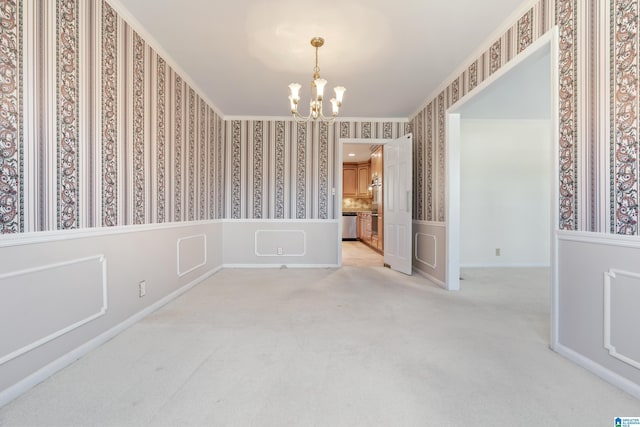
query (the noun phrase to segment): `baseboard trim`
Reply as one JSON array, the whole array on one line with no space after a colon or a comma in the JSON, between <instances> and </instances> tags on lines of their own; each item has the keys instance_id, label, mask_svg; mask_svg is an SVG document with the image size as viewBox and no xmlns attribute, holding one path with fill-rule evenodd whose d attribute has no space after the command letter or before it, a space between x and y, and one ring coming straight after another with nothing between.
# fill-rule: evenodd
<instances>
[{"instance_id":1,"label":"baseboard trim","mask_svg":"<svg viewBox=\"0 0 640 427\"><path fill-rule=\"evenodd\" d=\"M550 347L559 354L599 377L605 381L615 386L636 398L640 400L640 385L629 380L571 349L559 343L556 343Z\"/></svg>"},{"instance_id":2,"label":"baseboard trim","mask_svg":"<svg viewBox=\"0 0 640 427\"><path fill-rule=\"evenodd\" d=\"M337 264L288 264L283 264L223 264L222 268L229 269L260 269L262 268L267 269L290 268L338 268L341 266Z\"/></svg>"},{"instance_id":3,"label":"baseboard trim","mask_svg":"<svg viewBox=\"0 0 640 427\"><path fill-rule=\"evenodd\" d=\"M126 329L138 322L147 316L186 292L198 284L221 270L223 266L218 266L171 293L113 327L50 363L17 383L0 392L0 407L2 407L59 371L63 369L93 350L116 336Z\"/></svg>"},{"instance_id":4,"label":"baseboard trim","mask_svg":"<svg viewBox=\"0 0 640 427\"><path fill-rule=\"evenodd\" d=\"M446 284L440 280L430 274L423 271L413 266L413 271L417 272L420 275L431 281L444 289L446 289Z\"/></svg>"},{"instance_id":5,"label":"baseboard trim","mask_svg":"<svg viewBox=\"0 0 640 427\"><path fill-rule=\"evenodd\" d=\"M549 264L545 264L533 263L529 264L525 263L523 264L493 264L488 263L484 264L461 264L460 266L461 270L463 268L549 268L552 266Z\"/></svg>"}]
</instances>

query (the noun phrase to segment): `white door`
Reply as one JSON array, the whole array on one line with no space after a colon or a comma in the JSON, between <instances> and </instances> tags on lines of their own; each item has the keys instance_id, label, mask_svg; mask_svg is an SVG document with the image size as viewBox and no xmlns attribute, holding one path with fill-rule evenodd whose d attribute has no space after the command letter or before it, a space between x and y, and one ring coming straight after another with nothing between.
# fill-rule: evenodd
<instances>
[{"instance_id":1,"label":"white door","mask_svg":"<svg viewBox=\"0 0 640 427\"><path fill-rule=\"evenodd\" d=\"M412 252L411 248L412 234L412 135L410 134L384 145L384 181L383 185L384 199L383 207L384 211L384 262L395 270L410 275L412 274Z\"/></svg>"}]
</instances>

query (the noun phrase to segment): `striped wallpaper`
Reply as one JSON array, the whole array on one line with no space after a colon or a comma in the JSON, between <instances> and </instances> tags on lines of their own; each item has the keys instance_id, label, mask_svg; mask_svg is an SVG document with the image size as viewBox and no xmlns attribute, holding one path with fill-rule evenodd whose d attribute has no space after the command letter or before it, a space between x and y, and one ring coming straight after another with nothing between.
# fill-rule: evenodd
<instances>
[{"instance_id":1,"label":"striped wallpaper","mask_svg":"<svg viewBox=\"0 0 640 427\"><path fill-rule=\"evenodd\" d=\"M235 219L331 219L335 218L336 203L341 204L331 193L337 182L336 169L340 173L342 160L337 157L340 138L357 138L361 139L380 138L392 139L400 137L409 131L408 122L393 122L349 121L330 123L297 123L291 120L227 120L225 124L225 217Z\"/></svg>"},{"instance_id":2,"label":"striped wallpaper","mask_svg":"<svg viewBox=\"0 0 640 427\"><path fill-rule=\"evenodd\" d=\"M209 219L223 216L222 198L223 176L220 172L222 166L223 120L106 2L73 0L2 0L0 4L0 42L5 49L0 49L0 72L8 78L1 83L0 106L7 114L0 115L0 136L3 146L0 152L0 233L10 233Z\"/></svg>"},{"instance_id":3,"label":"striped wallpaper","mask_svg":"<svg viewBox=\"0 0 640 427\"><path fill-rule=\"evenodd\" d=\"M10 233L224 218L334 219L335 201L332 193L336 180L338 138L397 138L406 131L407 122L345 122L299 125L291 121L223 120L106 1L8 0L0 2L3 13L0 37L6 49L2 51L1 73L9 78L2 83L2 136L0 200L0 233ZM37 58L27 65L36 72L24 73L23 58ZM31 80L24 84L27 74Z\"/></svg>"},{"instance_id":4,"label":"striped wallpaper","mask_svg":"<svg viewBox=\"0 0 640 427\"><path fill-rule=\"evenodd\" d=\"M496 40L455 79L410 120L414 135L414 205L413 216L416 220L445 222L445 115L446 110L468 94L482 82L548 30L554 22L553 0L541 0L512 25L501 37Z\"/></svg>"},{"instance_id":5,"label":"striped wallpaper","mask_svg":"<svg viewBox=\"0 0 640 427\"><path fill-rule=\"evenodd\" d=\"M639 235L639 84L638 26L639 0L538 0L455 78L406 123L361 121L300 125L288 120L225 120L104 1L56 0L0 0L0 76L0 144L0 234L9 233L220 218L333 218L336 204L331 193L336 181L338 138L379 138L400 136L411 128L414 134L414 218L418 220L445 221L445 111L556 24L559 31L559 228Z\"/></svg>"},{"instance_id":6,"label":"striped wallpaper","mask_svg":"<svg viewBox=\"0 0 640 427\"><path fill-rule=\"evenodd\" d=\"M555 25L558 29L558 91L559 224L560 229L638 235L640 176L638 152L640 148L638 133L640 101L639 36L638 30L640 7L639 0L539 0L515 22L456 78L411 119L414 136L414 161L415 175L414 219L444 222L444 176L445 111L469 93L484 80Z\"/></svg>"}]
</instances>

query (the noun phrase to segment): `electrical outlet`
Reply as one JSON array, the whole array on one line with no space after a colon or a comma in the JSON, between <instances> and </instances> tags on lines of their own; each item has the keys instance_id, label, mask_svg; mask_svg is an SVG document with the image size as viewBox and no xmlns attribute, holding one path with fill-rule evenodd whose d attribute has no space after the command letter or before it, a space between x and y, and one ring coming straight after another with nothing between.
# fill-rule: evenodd
<instances>
[{"instance_id":1,"label":"electrical outlet","mask_svg":"<svg viewBox=\"0 0 640 427\"><path fill-rule=\"evenodd\" d=\"M140 281L139 284L139 297L142 298L146 293L146 281Z\"/></svg>"},{"instance_id":2,"label":"electrical outlet","mask_svg":"<svg viewBox=\"0 0 640 427\"><path fill-rule=\"evenodd\" d=\"M500 248L496 248L495 251L495 255L497 256L501 256L501 250Z\"/></svg>"},{"instance_id":3,"label":"electrical outlet","mask_svg":"<svg viewBox=\"0 0 640 427\"><path fill-rule=\"evenodd\" d=\"M282 247L278 247L277 250L277 254L279 255L283 255L283 249Z\"/></svg>"}]
</instances>

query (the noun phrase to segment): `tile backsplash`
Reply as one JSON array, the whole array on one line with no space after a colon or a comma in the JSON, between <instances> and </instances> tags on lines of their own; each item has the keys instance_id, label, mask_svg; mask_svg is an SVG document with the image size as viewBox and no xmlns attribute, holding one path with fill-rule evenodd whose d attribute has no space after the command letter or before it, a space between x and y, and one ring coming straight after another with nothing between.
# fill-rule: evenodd
<instances>
[{"instance_id":1,"label":"tile backsplash","mask_svg":"<svg viewBox=\"0 0 640 427\"><path fill-rule=\"evenodd\" d=\"M371 211L372 207L372 199L350 198L342 198L342 207L343 211Z\"/></svg>"}]
</instances>

